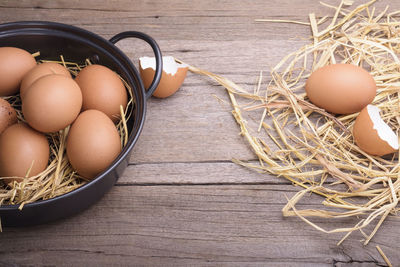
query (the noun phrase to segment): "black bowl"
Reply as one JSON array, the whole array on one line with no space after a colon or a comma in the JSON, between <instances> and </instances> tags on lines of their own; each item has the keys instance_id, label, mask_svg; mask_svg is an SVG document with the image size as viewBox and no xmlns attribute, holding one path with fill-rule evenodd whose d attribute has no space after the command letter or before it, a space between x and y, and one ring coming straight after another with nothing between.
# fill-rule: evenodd
<instances>
[{"instance_id":1,"label":"black bowl","mask_svg":"<svg viewBox=\"0 0 400 267\"><path fill-rule=\"evenodd\" d=\"M10 46L24 49L32 53L40 51L40 56L36 59L59 60L61 54L68 61L83 63L88 58L94 63L103 65L115 71L129 84L133 91L134 105L132 116L127 122L129 133L128 143L117 158L106 171L100 174L93 180L75 190L60 196L46 200L41 200L25 205L22 210L18 209L19 205L6 205L0 206L0 217L2 226L23 226L39 224L70 216L87 208L99 200L115 183L127 166L133 148L141 132L144 123L146 110L146 101L154 91L160 81L162 69L162 63L161 52L156 42L149 36L143 33L134 31L122 32L107 40L89 31L69 25L51 22L37 21L29 21L25 22L16 22L0 24L0 47ZM141 80L139 73L128 57L118 48L114 44L120 40L128 37L139 38L148 43L153 49L156 59L156 73L150 88L146 91Z\"/></svg>"}]
</instances>

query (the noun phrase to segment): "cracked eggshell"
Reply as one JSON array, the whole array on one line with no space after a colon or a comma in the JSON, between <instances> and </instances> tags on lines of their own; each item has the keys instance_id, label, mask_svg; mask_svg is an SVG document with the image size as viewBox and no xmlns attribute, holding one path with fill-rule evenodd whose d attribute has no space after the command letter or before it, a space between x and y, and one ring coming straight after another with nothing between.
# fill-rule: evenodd
<instances>
[{"instance_id":1,"label":"cracked eggshell","mask_svg":"<svg viewBox=\"0 0 400 267\"><path fill-rule=\"evenodd\" d=\"M365 107L372 102L376 95L376 84L374 79L370 73L364 69L358 66L350 64L331 64L318 69L311 74L307 80L305 88L308 97L311 102L317 106L324 109L329 112L337 114L349 114L359 112Z\"/></svg>"},{"instance_id":2,"label":"cracked eggshell","mask_svg":"<svg viewBox=\"0 0 400 267\"><path fill-rule=\"evenodd\" d=\"M165 98L170 96L176 92L180 88L183 83L186 76L188 69L188 65L184 64L177 63L172 56L164 56L163 59L163 69L161 78L160 82L158 86L153 94L153 96L160 98ZM156 65L154 57L141 57L139 60L139 68L141 77L143 82L146 89L149 88L154 77Z\"/></svg>"},{"instance_id":3,"label":"cracked eggshell","mask_svg":"<svg viewBox=\"0 0 400 267\"><path fill-rule=\"evenodd\" d=\"M381 156L389 154L396 152L399 148L398 137L386 123L382 119L379 114L380 110L379 108L373 105L367 105L360 113L357 117L353 129L353 133L354 139L359 148L365 152L369 154L377 156Z\"/></svg>"},{"instance_id":4,"label":"cracked eggshell","mask_svg":"<svg viewBox=\"0 0 400 267\"><path fill-rule=\"evenodd\" d=\"M20 88L20 96L23 101L23 99L28 89L35 81L44 76L52 74L56 74L63 75L63 76L71 78L71 75L67 68L66 69L63 65L53 62L46 62L38 65L33 68L23 77Z\"/></svg>"}]
</instances>

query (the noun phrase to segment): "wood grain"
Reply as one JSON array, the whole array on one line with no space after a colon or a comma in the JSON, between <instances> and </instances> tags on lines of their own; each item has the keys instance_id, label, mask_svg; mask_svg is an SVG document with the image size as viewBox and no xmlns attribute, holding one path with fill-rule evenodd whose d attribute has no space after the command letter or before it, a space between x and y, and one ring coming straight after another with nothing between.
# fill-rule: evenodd
<instances>
[{"instance_id":1,"label":"wood grain","mask_svg":"<svg viewBox=\"0 0 400 267\"><path fill-rule=\"evenodd\" d=\"M117 184L124 185L157 185L191 184L195 185L208 184L289 184L290 182L284 179L266 174L261 174L255 171L238 165L229 161L221 161L215 162L211 161L209 162L184 162L142 163L130 165L119 180Z\"/></svg>"},{"instance_id":2,"label":"wood grain","mask_svg":"<svg viewBox=\"0 0 400 267\"><path fill-rule=\"evenodd\" d=\"M221 186L117 186L96 205L77 216L62 221L41 226L28 228L8 229L1 235L0 262L5 265L29 265L33 262L39 265L108 265L116 263L122 265L191 266L195 265L228 266L266 266L327 266L363 263L365 267L384 263L375 248L377 243L393 262L399 262L399 243L391 241L391 232L400 226L400 220L389 219L370 245L361 249L360 244L361 235L357 232L341 246L337 247L335 243L342 235L326 235L316 231L296 218L282 218L281 207L286 203L285 196L294 194L295 189L289 185L249 185ZM303 205L313 209L320 200L311 196ZM338 221L329 221L324 223L324 227L332 228L346 225ZM321 219L313 219L317 223L322 223Z\"/></svg>"},{"instance_id":3,"label":"wood grain","mask_svg":"<svg viewBox=\"0 0 400 267\"><path fill-rule=\"evenodd\" d=\"M318 232L297 218L283 218L281 210L286 203L285 194L289 197L300 190L283 179L245 169L231 162L232 158L253 161L255 156L242 137L232 116L228 98L223 88L207 78L189 73L181 89L172 97L162 100L152 98L148 100L146 122L127 169L116 185L100 202L81 214L61 221L28 228L6 228L0 236L0 266L29 265L107 266L111 265L168 266L386 266L375 247L378 243L395 267L400 265L398 236L400 227L398 217L388 218L370 244L364 247L360 241L364 237L358 232L353 234L340 246L335 245L342 235L338 234L329 235ZM283 56L309 42L310 29L306 26L286 23L257 23L255 19L262 18L307 21L309 12L315 12L318 16L333 15L333 10L321 5L315 0L194 1L172 0L120 1L68 0L52 1L4 0L0 2L0 23L27 20L44 20L60 22L78 26L108 38L122 31L133 30L143 31L156 39L165 55L171 55L197 67L223 75L249 90L253 89L260 71L264 71L264 85L268 82L268 72ZM130 39L116 44L136 65L139 57L153 54L142 41ZM347 226L357 223L352 220L327 220L312 218L314 222L327 229ZM375 3L377 13L389 5L391 10L400 10L400 2L384 0ZM303 200L300 207L317 208L321 206L321 197L311 196ZM260 117L256 111L249 123L257 123ZM329 0L330 4L337 5L340 0ZM354 1L356 5L365 1Z\"/></svg>"},{"instance_id":4,"label":"wood grain","mask_svg":"<svg viewBox=\"0 0 400 267\"><path fill-rule=\"evenodd\" d=\"M227 41L257 39L286 39L296 36L308 36L310 32L308 28L300 25L290 24L273 24L255 23L254 19L262 18L287 19L307 21L309 13L314 12L320 16L328 14L333 14L332 9L319 5L315 0L277 1L205 1L190 2L181 0L172 2L167 0L157 1L115 1L70 1L66 0L60 1L17 1L8 0L0 3L2 21L29 20L48 20L77 25L107 37L111 37L116 31L127 30L138 30L147 32L159 40L199 40L203 42L209 40L222 40ZM382 10L388 3L395 10L399 3L383 1L376 3L377 11ZM340 1L329 1L334 5ZM355 1L357 5L364 1Z\"/></svg>"}]
</instances>

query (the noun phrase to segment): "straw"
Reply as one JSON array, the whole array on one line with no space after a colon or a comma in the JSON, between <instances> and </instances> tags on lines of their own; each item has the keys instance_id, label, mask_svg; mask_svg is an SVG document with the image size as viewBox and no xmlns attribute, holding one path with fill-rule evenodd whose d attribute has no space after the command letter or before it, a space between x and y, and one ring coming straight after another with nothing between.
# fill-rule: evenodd
<instances>
[{"instance_id":1,"label":"straw","mask_svg":"<svg viewBox=\"0 0 400 267\"><path fill-rule=\"evenodd\" d=\"M190 72L207 76L226 89L233 108L232 113L240 128L240 133L250 145L260 163L247 163L237 159L232 160L238 164L253 169L258 172L271 174L280 179L285 178L303 189L290 198L282 210L283 216L296 216L317 230L327 233L346 233L339 243L343 242L352 232L359 230L365 237L364 244L368 244L384 223L387 216L397 216L400 185L398 154L383 158L369 155L358 148L353 139L352 128L358 113L347 115L333 115L309 102L304 90L305 82L312 72L318 68L335 63L345 63L359 65L371 73L377 83L377 94L372 103L382 109L383 119L397 134L400 129L400 102L398 91L400 84L399 54L400 50L400 23L394 16L400 14L400 11L390 11L387 6L381 13L372 8L375 0L348 10L352 6L352 1L342 1L337 7L321 3L335 12L329 22L324 15L323 25L314 13L309 14L309 23L301 23L294 21L261 19L257 22L295 23L310 26L312 34L311 42L288 54L270 71L271 79L262 90L247 90L232 81L221 76L189 65ZM318 217L327 219L354 218L350 226L334 229L325 229L312 222L312 217ZM297 209L299 203L306 201L311 192L322 197L321 207L314 209ZM257 129L251 129L247 122L258 115ZM365 228L370 225L374 225L373 230L366 235ZM240 104L249 99L253 100L252 105Z\"/></svg>"},{"instance_id":2,"label":"straw","mask_svg":"<svg viewBox=\"0 0 400 267\"><path fill-rule=\"evenodd\" d=\"M387 257L384 253L383 250L378 246L380 245L376 245L376 248L384 260L385 262L388 266L388 267L392 267L393 266Z\"/></svg>"}]
</instances>

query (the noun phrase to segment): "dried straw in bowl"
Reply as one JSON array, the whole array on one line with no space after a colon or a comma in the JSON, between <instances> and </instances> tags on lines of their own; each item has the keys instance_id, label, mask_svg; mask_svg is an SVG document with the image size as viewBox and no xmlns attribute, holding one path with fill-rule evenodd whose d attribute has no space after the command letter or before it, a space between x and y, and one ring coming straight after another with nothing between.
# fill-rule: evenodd
<instances>
[{"instance_id":1,"label":"dried straw in bowl","mask_svg":"<svg viewBox=\"0 0 400 267\"><path fill-rule=\"evenodd\" d=\"M396 214L399 209L398 202L400 191L400 165L397 154L387 158L370 156L359 149L354 143L351 131L357 114L335 116L309 102L304 91L305 81L314 70L325 65L336 63L349 63L361 66L368 70L374 78L378 88L376 98L372 102L382 110L384 121L388 123L393 130L398 133L400 128L400 101L398 91L400 87L400 22L395 18L400 11L388 13L389 8L375 15L376 11L372 1L350 10L345 9L353 4L349 1L342 1L338 7L322 4L335 10L335 14L329 23L327 15L318 20L314 14L309 15L309 22L283 21L265 20L270 22L306 24L310 26L312 34L310 43L287 55L271 70L271 80L263 91L259 82L256 92L247 91L231 81L213 73L190 66L192 72L208 76L227 89L233 108L232 114L239 125L243 135L259 159L259 164L249 163L238 160L233 161L239 164L263 172L286 178L294 184L304 189L293 196L282 210L284 216L297 216L316 229L327 233L342 232L346 233L340 243L356 230L360 230L365 237L364 244L368 244L387 216ZM345 228L326 230L311 221L309 217L332 218L354 217L357 223ZM321 209L297 209L296 205L307 193L314 193L324 197ZM258 129L251 129L247 122L246 115L259 110L261 118ZM373 230L367 235L363 230L373 222ZM251 101L250 105L242 105L237 103L246 99ZM324 24L330 24L322 30L318 29Z\"/></svg>"},{"instance_id":2,"label":"dried straw in bowl","mask_svg":"<svg viewBox=\"0 0 400 267\"><path fill-rule=\"evenodd\" d=\"M23 209L24 205L40 200L44 200L65 194L74 190L89 182L76 173L71 166L66 156L65 149L69 126L57 133L47 134L50 145L50 158L48 167L42 173L30 178L26 178L20 183L15 182L10 186L0 186L0 205L19 205L19 210ZM121 120L116 126L120 135L121 141L121 147L125 146L127 142L129 134L126 123L132 114L135 104L132 89L126 81L120 77L128 91L129 95L129 100L125 110L120 105ZM84 64L80 64L73 62L69 62L64 60L62 55L60 61L42 60L42 62L55 62L64 65L70 72L75 77L83 67L91 64L90 60L86 60ZM19 121L24 121L21 110L21 103L19 95L6 98L17 111L17 116ZM35 52L34 57L40 54ZM0 177L1 180L8 177Z\"/></svg>"}]
</instances>

